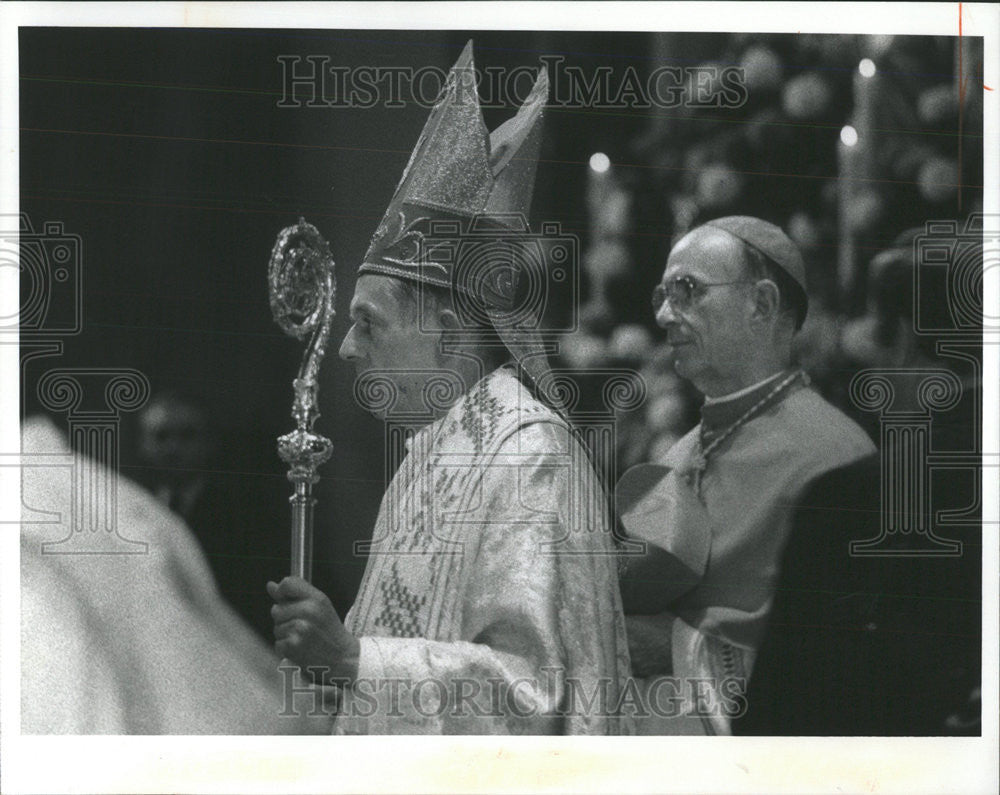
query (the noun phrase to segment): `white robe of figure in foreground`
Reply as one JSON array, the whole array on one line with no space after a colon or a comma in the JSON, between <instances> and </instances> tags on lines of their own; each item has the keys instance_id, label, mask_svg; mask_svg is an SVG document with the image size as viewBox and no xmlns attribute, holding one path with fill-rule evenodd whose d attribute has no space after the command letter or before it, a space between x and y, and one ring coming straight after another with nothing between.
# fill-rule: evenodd
<instances>
[{"instance_id":1,"label":"white robe of figure in foreground","mask_svg":"<svg viewBox=\"0 0 1000 795\"><path fill-rule=\"evenodd\" d=\"M23 478L23 510L52 512L53 523L23 523L21 535L21 730L27 734L251 734L318 733L329 732L329 719L294 716L284 708L277 659L220 597L200 548L186 525L150 494L120 475L117 481L117 523L122 537L149 545L144 554L59 554L59 546L43 548L44 543L58 542L70 535L72 516L72 456L65 440L48 420L30 419L22 426ZM52 461L64 460L64 466L32 466L32 455Z\"/></svg>"}]
</instances>

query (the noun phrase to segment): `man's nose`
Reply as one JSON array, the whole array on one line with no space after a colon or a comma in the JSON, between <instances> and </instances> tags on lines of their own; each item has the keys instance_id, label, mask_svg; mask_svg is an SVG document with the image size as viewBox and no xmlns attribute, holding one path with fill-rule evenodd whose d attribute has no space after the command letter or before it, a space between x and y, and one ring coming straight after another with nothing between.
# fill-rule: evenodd
<instances>
[{"instance_id":1,"label":"man's nose","mask_svg":"<svg viewBox=\"0 0 1000 795\"><path fill-rule=\"evenodd\" d=\"M356 343L354 339L354 327L352 326L348 331L343 340L338 352L339 357L345 361L353 361L359 358L359 354Z\"/></svg>"},{"instance_id":2,"label":"man's nose","mask_svg":"<svg viewBox=\"0 0 1000 795\"><path fill-rule=\"evenodd\" d=\"M665 329L671 325L677 323L677 318L673 311L670 301L665 299L657 310L654 317L658 326Z\"/></svg>"}]
</instances>

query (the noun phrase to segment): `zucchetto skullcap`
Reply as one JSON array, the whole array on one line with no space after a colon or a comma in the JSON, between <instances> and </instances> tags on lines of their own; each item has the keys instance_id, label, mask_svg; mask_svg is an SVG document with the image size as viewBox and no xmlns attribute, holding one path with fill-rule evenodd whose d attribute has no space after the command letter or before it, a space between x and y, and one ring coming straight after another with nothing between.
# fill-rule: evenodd
<instances>
[{"instance_id":1,"label":"zucchetto skullcap","mask_svg":"<svg viewBox=\"0 0 1000 795\"><path fill-rule=\"evenodd\" d=\"M708 221L705 225L723 230L731 234L756 250L779 267L798 285L802 292L802 298L806 300L807 293L805 267L803 257L795 244L778 226L758 218L749 216L728 216Z\"/></svg>"}]
</instances>

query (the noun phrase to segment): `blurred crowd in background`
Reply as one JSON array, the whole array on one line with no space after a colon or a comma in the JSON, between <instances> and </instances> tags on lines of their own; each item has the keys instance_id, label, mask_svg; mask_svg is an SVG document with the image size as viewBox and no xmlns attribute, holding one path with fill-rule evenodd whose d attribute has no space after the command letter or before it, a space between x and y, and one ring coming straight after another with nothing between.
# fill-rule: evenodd
<instances>
[{"instance_id":1,"label":"blurred crowd in background","mask_svg":"<svg viewBox=\"0 0 1000 795\"><path fill-rule=\"evenodd\" d=\"M928 222L953 221L961 232L970 216L982 211L982 93L972 76L981 73L981 50L972 40L897 36L847 36L730 34L711 66L741 65L748 99L740 108L689 108L651 113L649 128L614 152L595 152L589 162L587 242L583 253L584 295L577 332L563 342L563 366L578 368L628 367L641 371L650 396L640 410L622 415L618 430L619 472L634 463L660 459L669 447L697 422L700 397L673 373L670 356L653 321L648 295L660 278L670 246L691 229L712 218L734 214L759 216L782 227L801 248L808 269L810 307L796 346L799 361L825 396L878 436L874 417L858 412L848 397L849 380L860 368L953 366L935 352L939 336L916 333L913 300L915 256ZM946 294L923 295L925 315L947 312ZM971 387L969 371L958 375Z\"/></svg>"}]
</instances>

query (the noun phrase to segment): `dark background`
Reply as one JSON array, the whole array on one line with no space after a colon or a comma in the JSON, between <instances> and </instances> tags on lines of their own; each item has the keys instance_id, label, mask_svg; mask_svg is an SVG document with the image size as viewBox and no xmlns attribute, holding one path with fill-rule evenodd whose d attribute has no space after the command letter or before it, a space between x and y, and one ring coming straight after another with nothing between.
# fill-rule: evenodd
<instances>
[{"instance_id":1,"label":"dark background","mask_svg":"<svg viewBox=\"0 0 1000 795\"><path fill-rule=\"evenodd\" d=\"M206 401L223 444L212 475L259 507L271 532L264 556L286 555L267 564L277 578L287 569L286 471L275 453L275 437L291 429L291 385L302 349L272 324L265 269L276 234L303 214L329 239L337 265L337 314L323 371L321 431L333 439L336 450L318 488L316 580L342 611L351 603L366 561L353 555L352 542L370 533L385 484L381 423L359 410L352 397L353 368L338 359L355 272L429 112L427 108L278 108L283 78L278 55L328 55L335 64L450 67L471 34L393 31L314 31L22 28L20 34L21 108L21 207L39 230L44 221L62 221L66 232L82 236L83 333L66 339L59 366L133 367L150 376L154 390L177 387ZM580 233L585 223L583 193L587 159L596 146L612 150L643 125L643 119L620 115L581 122L578 115L552 113L548 120L534 212ZM606 36L509 33L475 34L477 65L537 65L539 53L566 52L567 63L620 65L645 57L649 35ZM54 361L39 359L27 368L24 393L26 411L38 410L33 384ZM135 474L126 415L121 453L125 474ZM487 109L486 122L492 128L510 114Z\"/></svg>"},{"instance_id":2,"label":"dark background","mask_svg":"<svg viewBox=\"0 0 1000 795\"><path fill-rule=\"evenodd\" d=\"M82 239L83 331L67 339L58 366L133 367L149 375L155 391L174 388L196 395L207 407L220 444L209 473L235 510L217 510L218 523L246 523L245 543L232 554L232 565L259 570L262 610L264 577L280 578L287 570L289 484L275 450L275 437L291 429L291 386L302 348L272 324L265 271L275 235L303 215L329 239L337 265L337 314L323 371L319 429L336 447L318 486L316 583L343 613L353 600L366 560L353 554L353 542L369 536L386 483L382 424L359 409L352 396L353 369L337 358L357 268L429 112L413 102L401 108L280 108L283 75L278 55L326 55L336 64L450 68L468 38L474 38L477 67L537 65L542 54L560 54L587 73L602 65L619 73L631 64L642 76L660 64L738 63L748 48L763 42L784 60L781 83L753 94L742 110L608 111L556 108L548 110L533 212L534 221L555 221L587 242L591 219L587 203L588 160L593 151L607 151L634 200L630 219L628 275L613 285L614 321L651 326L648 298L680 224L673 198L702 189L695 183L705 163L724 162L744 175L743 190L731 206L701 206L702 216L747 211L783 224L797 208L822 221L822 241L808 256L812 268L830 273L835 260L836 141L851 111L851 85L865 37L701 34L22 28L20 32L21 207L36 227L53 220ZM962 169L967 190L930 201L921 198L915 169L938 149L953 154L958 138L929 127L912 139L925 148L914 161L908 142L881 184L879 221L860 234L863 260L890 245L900 232L930 217L959 218L972 209L981 190L981 118L969 117ZM953 78L953 47L946 38L899 37L894 52L897 88L913 95ZM806 73L819 75L829 87L829 100L807 123L793 123L780 87ZM56 359L30 361L24 373L24 410L37 411L36 381ZM141 480L128 414L121 435L123 471ZM484 112L490 129L509 116L514 108ZM834 392L843 389L853 372L834 370Z\"/></svg>"}]
</instances>

